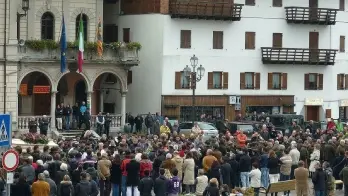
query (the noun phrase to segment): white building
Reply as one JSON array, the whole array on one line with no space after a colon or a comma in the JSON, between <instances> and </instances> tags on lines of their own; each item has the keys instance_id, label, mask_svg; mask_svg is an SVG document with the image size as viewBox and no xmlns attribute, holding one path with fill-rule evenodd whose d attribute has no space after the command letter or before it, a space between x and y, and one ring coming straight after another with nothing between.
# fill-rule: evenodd
<instances>
[{"instance_id":1,"label":"white building","mask_svg":"<svg viewBox=\"0 0 348 196\"><path fill-rule=\"evenodd\" d=\"M306 120L323 120L327 117L338 118L347 118L348 95L347 62L348 55L345 50L345 37L348 29L346 8L348 3L343 1L305 0L235 0L235 6L231 5L231 1L221 1L225 4L203 3L198 3L194 0L185 1L173 0L152 1L159 3L140 9L141 0L122 4L120 10L124 15L114 17L119 26L130 29L131 39L139 41L144 45L140 58L143 65L133 71L133 82L129 91L130 99L127 110L140 113L160 111L173 118L187 118L190 112L192 90L185 88L185 78L179 74L188 63L191 56L195 54L205 69L205 74L201 81L197 83L196 96L197 114L204 113L215 115L220 112L224 114L225 118L234 119L236 112L244 114L249 111L260 111L289 113L293 112L304 115ZM230 95L241 95L241 105L236 106L229 103ZM237 4L246 4L242 7L240 21L233 21L229 19L238 20L239 8ZM231 7L234 7L234 14L230 14ZM139 7L131 9L137 3ZM272 55L266 53L272 49ZM215 13L211 14L213 9L215 5ZM222 6L225 11L221 13Z\"/></svg>"}]
</instances>

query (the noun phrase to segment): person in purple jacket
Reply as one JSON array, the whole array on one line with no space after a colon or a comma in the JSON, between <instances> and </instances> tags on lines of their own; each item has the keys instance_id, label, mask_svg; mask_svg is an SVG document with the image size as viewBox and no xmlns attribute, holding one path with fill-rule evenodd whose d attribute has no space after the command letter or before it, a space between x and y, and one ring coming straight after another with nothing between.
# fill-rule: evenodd
<instances>
[{"instance_id":1,"label":"person in purple jacket","mask_svg":"<svg viewBox=\"0 0 348 196\"><path fill-rule=\"evenodd\" d=\"M178 176L178 171L175 167L172 171L172 173L173 177L168 181L168 196L179 196L181 184L180 180Z\"/></svg>"}]
</instances>

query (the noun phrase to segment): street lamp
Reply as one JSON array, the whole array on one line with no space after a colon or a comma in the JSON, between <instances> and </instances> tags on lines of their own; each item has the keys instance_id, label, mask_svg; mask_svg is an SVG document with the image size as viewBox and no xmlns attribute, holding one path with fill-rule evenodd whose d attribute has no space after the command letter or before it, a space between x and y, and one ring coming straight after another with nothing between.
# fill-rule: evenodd
<instances>
[{"instance_id":1,"label":"street lamp","mask_svg":"<svg viewBox=\"0 0 348 196\"><path fill-rule=\"evenodd\" d=\"M192 70L187 64L183 71L184 73L184 75L191 84L192 94L192 120L193 126L196 117L195 98L196 83L200 81L203 77L205 72L205 68L201 65L198 66L198 59L194 54L190 59Z\"/></svg>"},{"instance_id":2,"label":"street lamp","mask_svg":"<svg viewBox=\"0 0 348 196\"><path fill-rule=\"evenodd\" d=\"M23 17L27 16L27 12L29 9L29 0L22 0L22 9L24 12L25 13L21 13L17 12L17 40L20 40L20 21L21 17Z\"/></svg>"}]
</instances>

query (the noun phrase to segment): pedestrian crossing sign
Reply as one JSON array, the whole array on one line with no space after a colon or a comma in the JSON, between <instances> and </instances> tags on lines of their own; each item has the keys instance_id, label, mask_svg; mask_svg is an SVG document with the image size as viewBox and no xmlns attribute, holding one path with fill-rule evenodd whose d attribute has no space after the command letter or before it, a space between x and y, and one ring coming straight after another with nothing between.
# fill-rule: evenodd
<instances>
[{"instance_id":1,"label":"pedestrian crossing sign","mask_svg":"<svg viewBox=\"0 0 348 196\"><path fill-rule=\"evenodd\" d=\"M0 115L0 147L10 147L11 143L11 128L12 123L11 120L11 116L8 114L4 114Z\"/></svg>"}]
</instances>

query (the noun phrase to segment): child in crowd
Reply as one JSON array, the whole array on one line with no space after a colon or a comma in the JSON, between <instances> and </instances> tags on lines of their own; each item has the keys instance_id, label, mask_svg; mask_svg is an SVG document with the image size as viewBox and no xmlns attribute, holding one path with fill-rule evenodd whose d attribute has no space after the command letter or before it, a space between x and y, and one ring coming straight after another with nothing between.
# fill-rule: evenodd
<instances>
[{"instance_id":1,"label":"child in crowd","mask_svg":"<svg viewBox=\"0 0 348 196\"><path fill-rule=\"evenodd\" d=\"M258 196L259 194L259 190L261 186L261 172L258 167L258 163L254 162L252 165L252 170L249 174L250 180L251 178L250 183L251 186L254 190L255 196Z\"/></svg>"},{"instance_id":2,"label":"child in crowd","mask_svg":"<svg viewBox=\"0 0 348 196\"><path fill-rule=\"evenodd\" d=\"M203 193L206 188L208 185L208 177L204 174L204 170L203 169L199 169L198 172L198 177L196 179L196 193L194 193L198 196L203 196Z\"/></svg>"}]
</instances>

